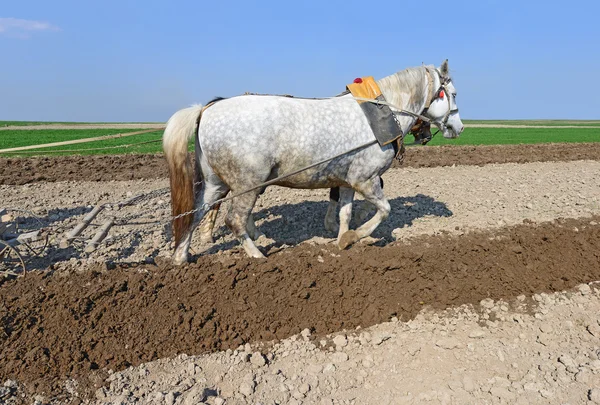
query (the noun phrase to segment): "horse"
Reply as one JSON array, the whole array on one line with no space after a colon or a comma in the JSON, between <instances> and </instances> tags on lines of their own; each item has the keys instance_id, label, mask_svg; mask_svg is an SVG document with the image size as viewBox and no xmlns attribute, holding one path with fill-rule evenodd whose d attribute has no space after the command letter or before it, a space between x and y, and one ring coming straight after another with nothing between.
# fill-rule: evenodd
<instances>
[{"instance_id":1,"label":"horse","mask_svg":"<svg viewBox=\"0 0 600 405\"><path fill-rule=\"evenodd\" d=\"M198 226L200 233L200 241L206 244L214 242L213 233L219 209L221 204L219 203L210 208ZM326 230L330 232L337 232L337 222L335 218L339 201L339 187L330 188L329 201L324 223ZM414 144L426 145L432 138L430 127L430 123L422 120L418 119L411 129L409 133L413 135L415 139ZM259 237L264 234L257 230L255 235ZM380 177L380 183L383 190L384 185L383 181ZM250 214L249 221L253 221L252 214ZM402 155L404 151L399 152Z\"/></svg>"},{"instance_id":2,"label":"horse","mask_svg":"<svg viewBox=\"0 0 600 405\"><path fill-rule=\"evenodd\" d=\"M380 177L390 166L396 154L394 145L374 142L374 134L363 111L352 93L320 100L261 95L246 95L222 99L209 106L196 105L177 111L168 121L163 137L163 149L169 170L175 249L172 262L177 265L187 262L192 233L208 209L231 191L234 196L224 222L240 242L247 255L254 258L265 258L253 241L259 236L251 216L252 209L265 183L292 188L339 188L341 209L339 215L338 248L344 249L373 232L379 224L389 216L390 206L381 188ZM446 59L438 69L431 65L409 68L380 79L377 83L402 133L407 133L418 117L424 117L438 127L445 138L457 138L464 129L456 103L456 90L449 72L449 65ZM378 209L373 217L355 230L349 230L352 202L356 191ZM196 175L187 151L188 140L195 135ZM202 179L198 191L194 187L194 179Z\"/></svg>"}]
</instances>

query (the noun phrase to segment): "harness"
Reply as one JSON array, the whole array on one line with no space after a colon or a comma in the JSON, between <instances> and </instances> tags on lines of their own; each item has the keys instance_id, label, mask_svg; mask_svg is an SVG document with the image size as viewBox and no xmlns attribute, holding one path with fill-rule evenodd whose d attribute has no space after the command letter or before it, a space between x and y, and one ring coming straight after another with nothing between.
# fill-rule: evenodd
<instances>
[{"instance_id":1,"label":"harness","mask_svg":"<svg viewBox=\"0 0 600 405\"><path fill-rule=\"evenodd\" d=\"M380 146L384 146L392 143L395 153L395 158L402 161L404 152L404 139L406 135L402 131L396 114L406 114L414 117L423 124L432 122L430 118L426 116L429 108L436 99L444 97L445 91L448 103L448 110L441 121L433 121L438 128L436 133L421 139L421 135L424 131L423 126L417 128L413 126L408 133L412 133L420 138L419 144L425 145L441 130L441 126L446 126L451 114L458 112L458 108L452 110L451 95L447 85L452 81L445 77L436 69L441 85L434 91L434 78L429 68L424 66L428 81L428 94L422 114L419 114L399 108L386 101L377 84L371 76L358 78L351 84L347 86L347 90L340 95L351 93L354 99L359 103Z\"/></svg>"},{"instance_id":2,"label":"harness","mask_svg":"<svg viewBox=\"0 0 600 405\"><path fill-rule=\"evenodd\" d=\"M385 98L376 82L372 76L356 78L352 84L347 85L347 91L350 92L359 105L364 114L371 129L380 146L384 146L392 144L395 154L395 158L402 156L404 151L403 144L404 135L395 115L389 106L386 105Z\"/></svg>"}]
</instances>

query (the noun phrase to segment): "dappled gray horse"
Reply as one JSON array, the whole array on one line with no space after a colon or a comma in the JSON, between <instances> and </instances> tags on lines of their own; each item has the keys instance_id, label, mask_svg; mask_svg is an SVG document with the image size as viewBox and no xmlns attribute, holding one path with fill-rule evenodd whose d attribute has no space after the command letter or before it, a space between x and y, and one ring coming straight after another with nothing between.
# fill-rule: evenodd
<instances>
[{"instance_id":1,"label":"dappled gray horse","mask_svg":"<svg viewBox=\"0 0 600 405\"><path fill-rule=\"evenodd\" d=\"M169 166L172 206L175 246L174 263L179 264L187 261L192 232L208 208L230 191L235 194L336 155L343 155L327 162L274 182L278 186L297 188L327 188L340 187L340 205L338 246L343 249L371 233L389 215L390 206L382 191L379 178L391 165L395 152L392 143L382 146L377 143L357 149L373 140L374 134L363 111L353 96L349 94L329 99L305 99L276 96L245 95L222 100L207 108L195 106L178 111L169 119L163 138L163 148ZM377 81L382 94L391 107L402 133L406 133L416 121L416 114L422 114L438 127L446 138L454 138L464 130L455 101L456 91L451 81L446 60L439 69L429 66L409 68ZM240 241L249 257L264 257L252 241L259 235L250 214L262 188L258 187L233 199L225 220L226 224ZM356 190L378 210L373 217L355 230L349 230L352 202ZM188 139L197 136L195 153L202 182L199 201L195 202L194 169L187 151ZM199 210L193 215L177 216L195 208Z\"/></svg>"},{"instance_id":2,"label":"dappled gray horse","mask_svg":"<svg viewBox=\"0 0 600 405\"><path fill-rule=\"evenodd\" d=\"M200 239L202 243L214 243L213 232L221 203L218 203L208 210L199 225ZM330 199L325 218L324 223L326 230L330 232L338 232L338 226L336 218L339 201L339 187L334 187L330 189ZM409 132L414 136L414 144L426 145L433 137L430 128L430 123L418 119ZM359 217L363 217L369 213L364 209L359 211ZM257 230L255 235L259 236L263 233ZM253 221L253 217L250 213L249 221ZM383 180L380 178L381 186L383 190ZM397 153L402 154L402 150ZM400 155L399 159L404 158Z\"/></svg>"}]
</instances>

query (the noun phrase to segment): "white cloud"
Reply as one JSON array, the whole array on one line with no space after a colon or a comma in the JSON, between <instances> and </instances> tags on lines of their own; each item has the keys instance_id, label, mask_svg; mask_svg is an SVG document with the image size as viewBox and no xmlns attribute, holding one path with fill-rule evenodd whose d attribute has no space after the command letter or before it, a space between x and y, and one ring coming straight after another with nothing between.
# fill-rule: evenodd
<instances>
[{"instance_id":1,"label":"white cloud","mask_svg":"<svg viewBox=\"0 0 600 405\"><path fill-rule=\"evenodd\" d=\"M5 35L22 39L29 38L32 33L44 31L60 31L59 27L50 24L46 22L13 18L0 18L0 35Z\"/></svg>"}]
</instances>

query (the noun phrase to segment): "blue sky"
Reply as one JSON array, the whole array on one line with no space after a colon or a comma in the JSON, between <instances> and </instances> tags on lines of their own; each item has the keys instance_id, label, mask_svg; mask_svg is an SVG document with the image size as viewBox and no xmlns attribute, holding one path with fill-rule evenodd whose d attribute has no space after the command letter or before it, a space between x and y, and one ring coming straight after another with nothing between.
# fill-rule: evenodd
<instances>
[{"instance_id":1,"label":"blue sky","mask_svg":"<svg viewBox=\"0 0 600 405\"><path fill-rule=\"evenodd\" d=\"M458 103L463 119L600 119L600 98L597 93L600 68L600 32L597 21L600 1L454 1L295 1L126 1L4 0L0 9L0 120L121 121L165 121L175 111L192 103L205 102L216 96L233 96L244 92L285 93L308 97L336 95L357 76L384 77L404 68L424 63L438 65L448 57L458 92Z\"/></svg>"}]
</instances>

